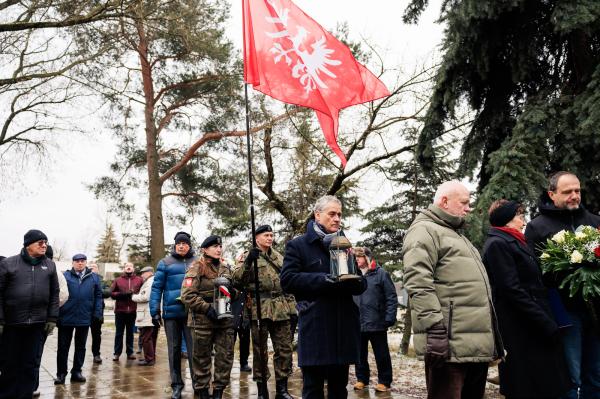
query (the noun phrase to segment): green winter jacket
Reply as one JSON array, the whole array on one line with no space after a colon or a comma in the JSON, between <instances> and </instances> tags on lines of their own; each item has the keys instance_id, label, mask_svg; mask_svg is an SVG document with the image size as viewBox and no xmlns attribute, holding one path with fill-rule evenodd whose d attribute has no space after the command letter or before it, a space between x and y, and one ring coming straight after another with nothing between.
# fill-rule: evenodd
<instances>
[{"instance_id":1,"label":"green winter jacket","mask_svg":"<svg viewBox=\"0 0 600 399\"><path fill-rule=\"evenodd\" d=\"M414 348L420 360L425 354L427 329L442 320L448 331L450 350L449 362L487 362L496 358L495 341L495 320L491 296L491 290L485 269L477 249L457 230L463 225L463 219L449 214L432 204L427 210L421 211L409 228L403 242L404 285L409 293L414 336Z\"/></svg>"}]
</instances>

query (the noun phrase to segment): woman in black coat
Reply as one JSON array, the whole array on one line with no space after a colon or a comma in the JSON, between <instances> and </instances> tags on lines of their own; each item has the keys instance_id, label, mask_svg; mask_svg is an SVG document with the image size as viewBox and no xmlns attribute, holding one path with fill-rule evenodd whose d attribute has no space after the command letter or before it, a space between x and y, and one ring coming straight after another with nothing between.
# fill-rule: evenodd
<instances>
[{"instance_id":1,"label":"woman in black coat","mask_svg":"<svg viewBox=\"0 0 600 399\"><path fill-rule=\"evenodd\" d=\"M499 365L500 391L507 399L522 398L557 398L568 390L570 383L564 361L559 329L552 315L547 298L547 294L542 282L541 270L521 231L524 225L523 207L519 203L502 199L494 202L490 207L489 216L491 227L484 248L483 261L486 267L492 288L494 304L498 319L499 327L506 352L505 359Z\"/></svg>"}]
</instances>

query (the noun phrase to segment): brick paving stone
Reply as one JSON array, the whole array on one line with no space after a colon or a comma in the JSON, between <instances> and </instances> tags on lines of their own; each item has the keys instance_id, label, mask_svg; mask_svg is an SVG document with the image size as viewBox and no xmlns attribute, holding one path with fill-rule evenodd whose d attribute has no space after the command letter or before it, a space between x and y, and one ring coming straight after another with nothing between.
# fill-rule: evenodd
<instances>
[{"instance_id":1,"label":"brick paving stone","mask_svg":"<svg viewBox=\"0 0 600 399\"><path fill-rule=\"evenodd\" d=\"M56 354L57 342L56 333L49 337L46 343L40 371L40 384L41 398L69 399L74 398L109 398L113 399L128 398L141 398L145 399L162 398L169 398L171 393L168 364L166 340L163 329L160 331L157 345L156 364L150 367L138 366L136 360L127 360L123 354L118 362L112 362L112 352L114 340L114 326L107 324L103 328L101 351L102 364L93 364L91 349L91 335L88 336L86 357L82 373L87 379L87 383L71 383L68 374L65 386L56 386L52 383L56 373ZM234 364L231 375L231 384L225 391L224 398L256 398L256 386L252 379L252 373L239 373L238 353L236 348ZM373 384L370 389L359 392L352 391L353 367L351 367L351 374L348 399L357 399L375 398L382 399L406 399L420 397L413 395L405 395L395 392L375 393ZM297 398L301 398L301 374L298 368L294 366L294 372L289 380L290 393ZM182 368L185 372L185 388L183 392L183 398L193 398L193 392L186 360L182 360ZM274 397L274 379L270 379L269 384L270 398ZM69 357L69 370L71 366L73 353L72 348ZM134 346L137 348L138 335L136 333ZM294 364L296 364L296 358L294 353ZM399 372L395 367L394 374ZM373 364L372 370L377 370ZM269 365L272 369L272 360Z\"/></svg>"}]
</instances>

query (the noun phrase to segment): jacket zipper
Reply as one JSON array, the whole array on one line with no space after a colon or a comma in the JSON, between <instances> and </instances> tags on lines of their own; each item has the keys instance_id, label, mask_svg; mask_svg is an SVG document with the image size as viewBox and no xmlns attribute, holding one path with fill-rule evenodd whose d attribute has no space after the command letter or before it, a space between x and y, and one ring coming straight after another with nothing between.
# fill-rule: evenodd
<instances>
[{"instance_id":1,"label":"jacket zipper","mask_svg":"<svg viewBox=\"0 0 600 399\"><path fill-rule=\"evenodd\" d=\"M33 297L36 290L35 283L35 268L33 264L31 267L31 278L32 288L30 297L29 316L28 320L28 324L32 324L32 317L33 301Z\"/></svg>"},{"instance_id":2,"label":"jacket zipper","mask_svg":"<svg viewBox=\"0 0 600 399\"><path fill-rule=\"evenodd\" d=\"M131 278L129 278L128 281L128 291L131 291ZM128 299L127 302L127 312L129 312L130 304L130 299Z\"/></svg>"},{"instance_id":3,"label":"jacket zipper","mask_svg":"<svg viewBox=\"0 0 600 399\"><path fill-rule=\"evenodd\" d=\"M449 307L448 326L448 338L451 339L452 339L452 323L454 306L454 302L451 298Z\"/></svg>"}]
</instances>

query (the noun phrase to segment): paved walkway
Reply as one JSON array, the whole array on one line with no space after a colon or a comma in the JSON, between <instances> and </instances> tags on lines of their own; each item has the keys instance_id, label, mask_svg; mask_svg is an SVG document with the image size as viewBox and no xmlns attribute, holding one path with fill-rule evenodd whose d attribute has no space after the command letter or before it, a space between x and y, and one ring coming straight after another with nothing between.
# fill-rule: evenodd
<instances>
[{"instance_id":1,"label":"paved walkway","mask_svg":"<svg viewBox=\"0 0 600 399\"><path fill-rule=\"evenodd\" d=\"M54 386L53 381L56 374L56 351L57 345L56 332L48 338L45 348L40 373L40 389L42 398L170 398L171 393L168 366L166 339L161 328L157 348L157 363L151 367L137 366L137 360L126 360L126 356L122 355L120 361L112 362L112 351L114 340L114 329L110 326L105 326L103 331L102 352L103 364L93 364L90 347L92 338L88 335L88 348L84 365L83 374L87 379L87 383L69 383L70 375L67 375L66 384L61 386ZM252 379L251 373L240 373L236 349L236 356L231 376L231 384L225 391L225 398L256 398L256 387ZM362 392L358 395L349 387L349 398L407 399L406 396L389 393L381 393L375 394L374 390ZM289 381L290 391L294 397L301 398L301 373L296 367ZM186 385L183 398L193 398L193 392L186 362ZM270 379L270 397L274 398L274 380ZM72 355L72 349L69 358L69 368L71 367ZM137 333L135 337L137 343Z\"/></svg>"}]
</instances>

